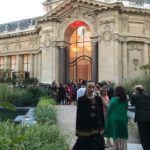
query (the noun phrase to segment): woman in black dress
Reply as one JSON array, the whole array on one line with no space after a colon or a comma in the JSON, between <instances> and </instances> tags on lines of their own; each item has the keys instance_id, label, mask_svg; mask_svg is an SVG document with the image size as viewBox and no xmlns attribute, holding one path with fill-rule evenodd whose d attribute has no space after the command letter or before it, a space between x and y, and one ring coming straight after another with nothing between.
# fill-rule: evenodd
<instances>
[{"instance_id":1,"label":"woman in black dress","mask_svg":"<svg viewBox=\"0 0 150 150\"><path fill-rule=\"evenodd\" d=\"M104 150L104 135L103 137L104 129L104 118L102 101L100 97L98 96L94 96L95 83L91 81L87 83L87 85L86 94L78 99L77 109L76 128L76 136L78 137L76 142L73 148L73 150Z\"/></svg>"}]
</instances>

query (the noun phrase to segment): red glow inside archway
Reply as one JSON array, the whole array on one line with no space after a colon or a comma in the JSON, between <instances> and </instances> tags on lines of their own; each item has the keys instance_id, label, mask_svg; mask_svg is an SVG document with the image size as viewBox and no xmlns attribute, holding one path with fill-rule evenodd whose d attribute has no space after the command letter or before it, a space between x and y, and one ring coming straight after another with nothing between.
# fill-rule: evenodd
<instances>
[{"instance_id":1,"label":"red glow inside archway","mask_svg":"<svg viewBox=\"0 0 150 150\"><path fill-rule=\"evenodd\" d=\"M80 21L76 21L72 23L71 23L69 27L73 29L75 29L81 26L86 26L88 25L84 22Z\"/></svg>"}]
</instances>

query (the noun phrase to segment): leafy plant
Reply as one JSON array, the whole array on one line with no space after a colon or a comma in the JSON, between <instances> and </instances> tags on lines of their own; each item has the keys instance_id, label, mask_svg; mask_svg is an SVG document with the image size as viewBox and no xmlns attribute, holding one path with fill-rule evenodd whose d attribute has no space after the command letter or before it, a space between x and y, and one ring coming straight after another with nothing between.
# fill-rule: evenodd
<instances>
[{"instance_id":1,"label":"leafy plant","mask_svg":"<svg viewBox=\"0 0 150 150\"><path fill-rule=\"evenodd\" d=\"M35 110L35 118L38 122L43 124L44 123L52 124L56 123L56 111L54 107L55 102L53 102L55 101L46 97L42 97L39 102Z\"/></svg>"},{"instance_id":2,"label":"leafy plant","mask_svg":"<svg viewBox=\"0 0 150 150\"><path fill-rule=\"evenodd\" d=\"M15 110L14 104L13 106L9 101L10 96L13 95L13 90L9 87L7 86L9 85L4 84L0 84L0 106L1 106L8 109Z\"/></svg>"},{"instance_id":3,"label":"leafy plant","mask_svg":"<svg viewBox=\"0 0 150 150\"><path fill-rule=\"evenodd\" d=\"M124 83L124 87L125 87L127 91L127 95L128 93L129 95L133 93L135 85L141 84L142 85L143 85L145 93L149 95L150 95L150 83L149 85L150 81L150 76L141 76L143 77L138 77L134 79L129 81L126 83Z\"/></svg>"},{"instance_id":4,"label":"leafy plant","mask_svg":"<svg viewBox=\"0 0 150 150\"><path fill-rule=\"evenodd\" d=\"M59 128L55 125L46 125L37 124L33 126L28 127L24 126L16 126L8 121L6 122L0 122L0 149L14 150L69 150L69 146L66 144L66 140L65 139L60 133Z\"/></svg>"}]
</instances>

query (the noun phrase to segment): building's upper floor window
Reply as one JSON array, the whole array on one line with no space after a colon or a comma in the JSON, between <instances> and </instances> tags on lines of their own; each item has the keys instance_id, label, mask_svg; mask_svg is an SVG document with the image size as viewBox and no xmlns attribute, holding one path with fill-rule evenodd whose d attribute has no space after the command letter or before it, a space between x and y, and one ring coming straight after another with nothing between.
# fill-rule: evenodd
<instances>
[{"instance_id":1,"label":"building's upper floor window","mask_svg":"<svg viewBox=\"0 0 150 150\"><path fill-rule=\"evenodd\" d=\"M135 6L143 6L144 4L144 0L129 0L129 4Z\"/></svg>"}]
</instances>

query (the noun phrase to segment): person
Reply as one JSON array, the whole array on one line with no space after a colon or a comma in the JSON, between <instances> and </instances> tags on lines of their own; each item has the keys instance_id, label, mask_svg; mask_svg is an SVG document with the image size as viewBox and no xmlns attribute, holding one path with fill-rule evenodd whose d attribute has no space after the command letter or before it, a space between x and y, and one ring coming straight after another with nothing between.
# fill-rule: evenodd
<instances>
[{"instance_id":1,"label":"person","mask_svg":"<svg viewBox=\"0 0 150 150\"><path fill-rule=\"evenodd\" d=\"M60 104L65 104L65 100L66 92L63 84L60 84L60 85L58 89L58 93L59 97L58 102Z\"/></svg>"},{"instance_id":2,"label":"person","mask_svg":"<svg viewBox=\"0 0 150 150\"><path fill-rule=\"evenodd\" d=\"M109 98L107 94L107 88L106 87L102 87L100 91L100 95L102 100L103 106L104 119L106 122L106 116L107 110L109 103ZM105 143L105 147L107 148L111 146L112 146L112 144L110 140L110 138L107 138Z\"/></svg>"},{"instance_id":3,"label":"person","mask_svg":"<svg viewBox=\"0 0 150 150\"><path fill-rule=\"evenodd\" d=\"M77 104L76 100L77 96L77 87L75 83L74 82L72 89L72 99L74 103L75 106Z\"/></svg>"},{"instance_id":4,"label":"person","mask_svg":"<svg viewBox=\"0 0 150 150\"><path fill-rule=\"evenodd\" d=\"M94 94L98 96L100 96L100 88L99 84L96 84Z\"/></svg>"},{"instance_id":5,"label":"person","mask_svg":"<svg viewBox=\"0 0 150 150\"><path fill-rule=\"evenodd\" d=\"M110 81L107 81L107 92L109 99L110 101L111 99L114 95L114 90Z\"/></svg>"},{"instance_id":6,"label":"person","mask_svg":"<svg viewBox=\"0 0 150 150\"><path fill-rule=\"evenodd\" d=\"M139 133L142 146L144 150L149 150L150 148L150 97L144 94L144 89L142 85L137 85L136 84L134 93L131 97L131 105L134 105L135 107L135 116L134 121L137 122L138 128Z\"/></svg>"},{"instance_id":7,"label":"person","mask_svg":"<svg viewBox=\"0 0 150 150\"><path fill-rule=\"evenodd\" d=\"M101 98L98 96L94 96L95 83L91 81L90 80L87 84L86 91L85 95L80 97L79 97L77 105L76 127L76 136L78 137L76 142L73 148L73 150L104 150L104 135L103 137L105 125L103 111L103 107Z\"/></svg>"},{"instance_id":8,"label":"person","mask_svg":"<svg viewBox=\"0 0 150 150\"><path fill-rule=\"evenodd\" d=\"M81 85L82 83L81 87L77 90L77 101L78 99L78 98L84 95L85 95L86 87L87 80L86 82L86 80L82 80L82 81Z\"/></svg>"},{"instance_id":9,"label":"person","mask_svg":"<svg viewBox=\"0 0 150 150\"><path fill-rule=\"evenodd\" d=\"M68 93L68 104L71 104L72 102L72 85L69 83L67 87Z\"/></svg>"},{"instance_id":10,"label":"person","mask_svg":"<svg viewBox=\"0 0 150 150\"><path fill-rule=\"evenodd\" d=\"M128 124L128 120L127 113L128 105L127 98L125 90L122 86L117 86L115 90L115 95L111 100L109 103L109 105L107 111L106 120L105 135L106 137L111 138L114 140L114 143L116 150L124 150L126 140L128 139L128 130L127 128Z\"/></svg>"}]
</instances>

